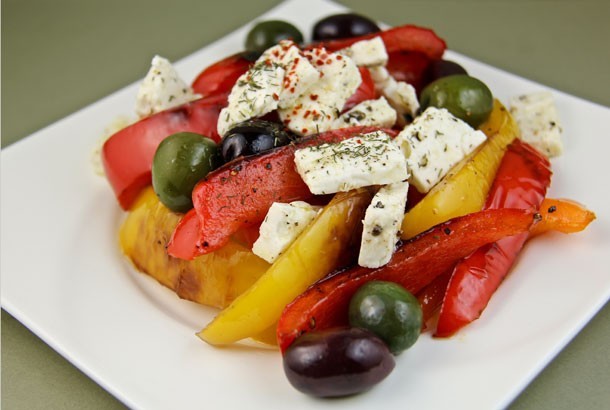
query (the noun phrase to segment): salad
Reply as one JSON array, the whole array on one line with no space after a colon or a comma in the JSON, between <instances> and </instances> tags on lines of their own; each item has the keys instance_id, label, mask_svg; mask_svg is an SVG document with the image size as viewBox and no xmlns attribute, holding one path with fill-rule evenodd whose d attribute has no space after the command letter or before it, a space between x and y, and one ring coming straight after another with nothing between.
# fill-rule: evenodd
<instances>
[{"instance_id":1,"label":"salad","mask_svg":"<svg viewBox=\"0 0 610 410\"><path fill-rule=\"evenodd\" d=\"M136 111L142 119L110 136L101 153L105 172L121 207L129 212L119 234L122 249L135 266L186 299L223 309L198 335L212 345L227 345L249 337L278 347L283 354L285 374L296 389L317 396L342 396L362 392L385 378L394 366L394 357L414 344L423 328L439 337L451 336L479 316L528 240L551 229L569 233L584 229L596 216L575 202L545 198L552 174L548 157L561 154L561 126L549 93L517 96L508 109L494 97L490 88L458 65L442 59L446 44L430 29L408 25L381 31L373 21L351 13L327 17L314 26L311 44L292 24L280 21L259 22L248 34L245 50L206 67L189 87L175 72L167 60L156 56L137 96Z\"/></svg>"}]
</instances>

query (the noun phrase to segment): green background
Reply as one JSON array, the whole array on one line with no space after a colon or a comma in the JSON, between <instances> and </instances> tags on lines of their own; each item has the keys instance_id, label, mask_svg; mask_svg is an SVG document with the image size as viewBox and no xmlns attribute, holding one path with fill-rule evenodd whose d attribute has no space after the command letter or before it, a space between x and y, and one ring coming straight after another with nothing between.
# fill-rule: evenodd
<instances>
[{"instance_id":1,"label":"green background","mask_svg":"<svg viewBox=\"0 0 610 410\"><path fill-rule=\"evenodd\" d=\"M151 55L159 54L175 61L244 25L279 2L275 0L240 1L236 0L207 1L197 0L164 1L122 0L85 1L1 0L2 108L1 134L3 147L139 79L146 73ZM610 106L610 1L476 0L452 1L345 0L339 2L361 13L392 25L412 23L431 27L448 42L449 48L492 65L591 101ZM91 409L122 408L121 404L42 342L8 314L2 310L2 407L8 409ZM568 409L609 408L610 400L610 307L608 304L510 406L515 409Z\"/></svg>"}]
</instances>

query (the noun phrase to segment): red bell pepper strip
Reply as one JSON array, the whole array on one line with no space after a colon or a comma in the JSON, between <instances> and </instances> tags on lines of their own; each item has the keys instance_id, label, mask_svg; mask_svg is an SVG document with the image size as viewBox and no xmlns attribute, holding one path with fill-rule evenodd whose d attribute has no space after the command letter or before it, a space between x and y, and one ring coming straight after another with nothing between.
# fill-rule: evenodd
<instances>
[{"instance_id":1,"label":"red bell pepper strip","mask_svg":"<svg viewBox=\"0 0 610 410\"><path fill-rule=\"evenodd\" d=\"M419 94L429 81L427 70L432 60L422 53L418 52L404 51L397 51L389 54L388 62L386 67L391 76L397 81L403 81L412 85Z\"/></svg>"},{"instance_id":2,"label":"red bell pepper strip","mask_svg":"<svg viewBox=\"0 0 610 410\"><path fill-rule=\"evenodd\" d=\"M444 40L437 36L433 30L413 25L404 25L388 29L384 31L351 38L326 41L319 44L312 44L313 47L321 45L330 51L336 51L345 48L358 41L365 40L380 36L385 44L386 50L389 53L400 51L411 51L423 53L428 58L432 60L437 60L441 58L446 48L446 44Z\"/></svg>"},{"instance_id":3,"label":"red bell pepper strip","mask_svg":"<svg viewBox=\"0 0 610 410\"><path fill-rule=\"evenodd\" d=\"M239 77L247 71L252 64L251 61L244 57L243 53L238 53L219 61L204 69L196 78L192 83L192 87L195 93L205 96L225 93L229 93Z\"/></svg>"},{"instance_id":4,"label":"red bell pepper strip","mask_svg":"<svg viewBox=\"0 0 610 410\"><path fill-rule=\"evenodd\" d=\"M500 209L483 211L452 219L425 232L405 243L396 251L388 264L376 269L357 267L338 272L313 285L286 307L278 323L277 332L278 343L282 352L299 336L305 332L324 329L347 324L349 301L359 287L370 280L383 280L397 282L412 293L416 293L439 275L451 268L457 261L487 243L496 241L504 237L526 232L537 219L538 215L531 211L512 209Z\"/></svg>"},{"instance_id":5,"label":"red bell pepper strip","mask_svg":"<svg viewBox=\"0 0 610 410\"><path fill-rule=\"evenodd\" d=\"M226 105L227 97L225 93L201 99L170 109L166 110L145 118L119 131L113 135L105 142L102 152L102 161L106 176L111 185L122 208L128 210L142 189L151 184L151 176L152 162L157 148L161 141L170 135L178 132L187 131L199 133L218 141L219 136L216 130L218 117L221 109Z\"/></svg>"},{"instance_id":6,"label":"red bell pepper strip","mask_svg":"<svg viewBox=\"0 0 610 410\"><path fill-rule=\"evenodd\" d=\"M439 275L431 282L419 291L416 295L422 309L422 320L425 328L428 321L431 319L441 306L446 290L448 284L452 273L452 268L450 270Z\"/></svg>"},{"instance_id":7,"label":"red bell pepper strip","mask_svg":"<svg viewBox=\"0 0 610 410\"><path fill-rule=\"evenodd\" d=\"M463 260L454 269L443 300L435 336L444 337L451 336L461 328L479 317L493 294L507 274L528 237L529 231L486 245ZM528 144L517 139L508 148L504 156L489 194L485 209L512 208L538 210L550 183L551 174L550 165L547 159Z\"/></svg>"},{"instance_id":8,"label":"red bell pepper strip","mask_svg":"<svg viewBox=\"0 0 610 410\"><path fill-rule=\"evenodd\" d=\"M201 233L201 226L194 208L186 213L179 222L168 243L169 255L183 259L193 259L192 251L181 255L181 252L193 249L194 244L200 239ZM243 226L232 236L236 241L251 249L259 234L260 223L249 226Z\"/></svg>"},{"instance_id":9,"label":"red bell pepper strip","mask_svg":"<svg viewBox=\"0 0 610 410\"><path fill-rule=\"evenodd\" d=\"M374 82L369 70L365 67L359 67L360 74L362 79L361 83L357 89L354 93L346 102L344 106L342 111L346 111L352 108L359 103L366 100L377 99L377 94Z\"/></svg>"},{"instance_id":10,"label":"red bell pepper strip","mask_svg":"<svg viewBox=\"0 0 610 410\"><path fill-rule=\"evenodd\" d=\"M168 245L168 254L184 259L191 259L200 255L212 252L226 244L230 237L242 227L256 224L262 221L273 202L289 202L297 200L307 200L313 196L296 170L294 162L294 153L298 148L325 143L337 142L359 134L380 130L375 127L351 127L327 132L309 138L298 144L290 144L264 154L237 159L212 172L194 187L192 196L195 210L197 214L200 226L199 234L196 241L192 242L192 227L194 222L190 221L179 223ZM392 136L396 135L396 131L384 130ZM187 235L191 240L182 237Z\"/></svg>"},{"instance_id":11,"label":"red bell pepper strip","mask_svg":"<svg viewBox=\"0 0 610 410\"><path fill-rule=\"evenodd\" d=\"M581 205L573 201L565 199L559 199L545 198L541 203L539 211L542 219L530 229L528 240L540 234L550 231L555 231L568 234L578 232L583 230L596 218L595 213L585 208ZM419 292L417 293L417 297L421 305L423 314L423 320L425 324L439 310L442 305L448 284L453 270L440 275L433 281Z\"/></svg>"}]
</instances>

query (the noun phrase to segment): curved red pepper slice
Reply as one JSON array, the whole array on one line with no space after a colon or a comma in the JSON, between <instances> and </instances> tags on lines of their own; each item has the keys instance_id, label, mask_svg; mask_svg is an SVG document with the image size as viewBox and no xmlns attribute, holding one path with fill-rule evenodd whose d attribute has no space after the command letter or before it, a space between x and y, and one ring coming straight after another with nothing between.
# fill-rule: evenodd
<instances>
[{"instance_id":1,"label":"curved red pepper slice","mask_svg":"<svg viewBox=\"0 0 610 410\"><path fill-rule=\"evenodd\" d=\"M386 50L389 53L400 51L412 51L421 53L431 60L436 60L441 58L446 48L446 44L444 40L437 36L433 30L413 25L404 25L402 26L394 27L384 31L356 37L323 42L320 44L330 51L336 51L347 47L356 42L369 39L380 36L385 44ZM319 44L314 44L311 46L316 46Z\"/></svg>"},{"instance_id":2,"label":"curved red pepper slice","mask_svg":"<svg viewBox=\"0 0 610 410\"><path fill-rule=\"evenodd\" d=\"M235 160L212 172L194 188L192 197L200 226L199 234L196 241L192 242L192 221L179 223L168 245L168 253L172 256L184 259L191 259L199 255L210 253L226 244L230 237L242 227L256 224L262 221L273 202L289 202L297 200L307 200L313 196L299 175L294 164L294 153L298 148L325 143L338 142L355 135L380 130L375 127L352 127L326 132L309 138L298 144L291 144L261 155L246 157ZM397 133L389 130L383 130L393 136ZM188 236L190 240L183 237Z\"/></svg>"},{"instance_id":3,"label":"curved red pepper slice","mask_svg":"<svg viewBox=\"0 0 610 410\"><path fill-rule=\"evenodd\" d=\"M432 60L422 53L418 52L404 51L397 51L389 54L388 62L386 67L391 76L397 81L403 81L412 85L419 94L429 81L427 74L427 70Z\"/></svg>"},{"instance_id":4,"label":"curved red pepper slice","mask_svg":"<svg viewBox=\"0 0 610 410\"><path fill-rule=\"evenodd\" d=\"M111 185L122 208L128 210L140 191L151 183L151 175L152 161L157 148L161 141L170 135L178 132L187 131L199 133L218 141L219 137L216 130L218 116L227 99L226 94L220 94L215 96L194 101L172 109L166 110L145 118L125 128L111 136L104 144L102 152L102 160L106 176Z\"/></svg>"},{"instance_id":5,"label":"curved red pepper slice","mask_svg":"<svg viewBox=\"0 0 610 410\"><path fill-rule=\"evenodd\" d=\"M529 235L528 231L484 246L466 258L455 267L445 293L436 329L435 336L444 337L450 336L469 323L478 318L487 305L489 300L509 271ZM498 171L485 206L486 209L511 208L538 210L544 198L551 179L550 164L546 158L529 145L517 139L508 147Z\"/></svg>"},{"instance_id":6,"label":"curved red pepper slice","mask_svg":"<svg viewBox=\"0 0 610 410\"><path fill-rule=\"evenodd\" d=\"M313 285L286 307L278 323L277 332L278 343L282 352L299 336L305 332L324 329L347 324L349 301L357 289L363 284L371 280L386 280L398 283L414 294L441 274L449 269L459 260L485 244L496 241L504 237L526 232L535 221L537 215L531 211L512 209L500 209L483 211L456 218L437 226L405 243L396 251L388 264L378 269L371 269L356 267L337 273Z\"/></svg>"},{"instance_id":7,"label":"curved red pepper slice","mask_svg":"<svg viewBox=\"0 0 610 410\"><path fill-rule=\"evenodd\" d=\"M352 108L356 105L366 100L371 100L377 98L377 94L374 82L369 70L365 67L359 67L360 74L362 79L361 83L357 89L354 93L346 102L343 108L343 111L346 111Z\"/></svg>"},{"instance_id":8,"label":"curved red pepper slice","mask_svg":"<svg viewBox=\"0 0 610 410\"><path fill-rule=\"evenodd\" d=\"M435 279L419 291L416 295L422 309L422 320L425 329L427 326L427 322L437 313L439 308L441 307L445 292L452 273L452 268L436 277Z\"/></svg>"},{"instance_id":9,"label":"curved red pepper slice","mask_svg":"<svg viewBox=\"0 0 610 410\"><path fill-rule=\"evenodd\" d=\"M213 64L204 69L196 78L192 83L192 87L195 93L205 96L221 93L229 93L239 77L247 71L252 64L252 62L244 57L242 53L237 53Z\"/></svg>"}]
</instances>

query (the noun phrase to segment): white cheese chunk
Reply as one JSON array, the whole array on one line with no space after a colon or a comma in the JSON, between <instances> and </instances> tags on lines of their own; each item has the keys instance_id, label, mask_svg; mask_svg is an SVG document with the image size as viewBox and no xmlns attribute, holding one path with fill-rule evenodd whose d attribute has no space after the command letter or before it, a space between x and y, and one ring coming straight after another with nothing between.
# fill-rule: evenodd
<instances>
[{"instance_id":1,"label":"white cheese chunk","mask_svg":"<svg viewBox=\"0 0 610 410\"><path fill-rule=\"evenodd\" d=\"M273 203L260 227L259 233L259 237L253 244L253 253L270 263L272 263L286 250L304 229L312 222L319 212L320 207L315 207L303 201L297 201L290 203Z\"/></svg>"},{"instance_id":2,"label":"white cheese chunk","mask_svg":"<svg viewBox=\"0 0 610 410\"><path fill-rule=\"evenodd\" d=\"M403 125L415 117L420 106L415 89L412 85L402 81L396 81L389 73L385 67L373 67L369 69L377 91L387 98L391 106L397 111L399 123Z\"/></svg>"},{"instance_id":3,"label":"white cheese chunk","mask_svg":"<svg viewBox=\"0 0 610 410\"><path fill-rule=\"evenodd\" d=\"M338 52L349 57L359 66L373 67L376 66L383 66L387 64L388 60L388 55L385 46L381 37L375 37L369 40L362 40L354 43Z\"/></svg>"},{"instance_id":4,"label":"white cheese chunk","mask_svg":"<svg viewBox=\"0 0 610 410\"><path fill-rule=\"evenodd\" d=\"M271 61L276 61L284 67L285 73L282 84L282 89L279 98L278 107L285 108L293 106L297 98L305 93L313 84L319 80L321 74L309 61L298 47L291 41L284 40L277 45L265 51L263 56Z\"/></svg>"},{"instance_id":5,"label":"white cheese chunk","mask_svg":"<svg viewBox=\"0 0 610 410\"><path fill-rule=\"evenodd\" d=\"M153 57L149 71L141 84L137 94L135 111L141 117L149 116L156 113L191 101L200 97L182 80L175 69L170 62L166 59L157 55Z\"/></svg>"},{"instance_id":6,"label":"white cheese chunk","mask_svg":"<svg viewBox=\"0 0 610 410\"><path fill-rule=\"evenodd\" d=\"M327 52L324 48L315 48L304 53L311 63L320 73L320 79L295 100L293 106L278 109L281 121L293 132L300 135L309 135L329 130L333 127L334 121L338 118L345 103L359 86L362 80L357 66L350 58L334 53Z\"/></svg>"},{"instance_id":7,"label":"white cheese chunk","mask_svg":"<svg viewBox=\"0 0 610 410\"><path fill-rule=\"evenodd\" d=\"M411 175L409 182L416 187L418 191L423 193L427 192L442 179L453 166L476 149L486 138L484 133L471 127L465 122L455 117L444 108L429 107L411 124L404 128L394 141L404 150Z\"/></svg>"},{"instance_id":8,"label":"white cheese chunk","mask_svg":"<svg viewBox=\"0 0 610 410\"><path fill-rule=\"evenodd\" d=\"M518 125L521 131L521 139L532 145L541 152L548 157L560 156L563 151L563 145L561 137L562 133L562 128L552 94L549 92L543 91L530 94L517 96L510 100L510 111Z\"/></svg>"},{"instance_id":9,"label":"white cheese chunk","mask_svg":"<svg viewBox=\"0 0 610 410\"><path fill-rule=\"evenodd\" d=\"M396 121L396 111L392 108L384 97L374 100L366 100L358 104L343 114L335 121L334 128L340 128L352 126L374 126L391 128Z\"/></svg>"},{"instance_id":10,"label":"white cheese chunk","mask_svg":"<svg viewBox=\"0 0 610 410\"><path fill-rule=\"evenodd\" d=\"M393 254L404 215L409 185L408 182L398 182L381 187L372 200L366 211L363 223L363 230L358 263L362 267L375 268L388 264Z\"/></svg>"},{"instance_id":11,"label":"white cheese chunk","mask_svg":"<svg viewBox=\"0 0 610 410\"><path fill-rule=\"evenodd\" d=\"M393 143L388 135L381 131L377 131L348 139L337 144L328 144L300 149L295 152L295 162L298 172L313 194L325 194L348 191L356 188L373 185L382 185L402 181L408 178L405 156L399 147Z\"/></svg>"},{"instance_id":12,"label":"white cheese chunk","mask_svg":"<svg viewBox=\"0 0 610 410\"><path fill-rule=\"evenodd\" d=\"M236 124L255 117L259 117L276 109L278 105L285 73L285 69L276 59L272 59L265 55L258 59L248 71L239 77L228 98L228 106L221 110L218 120L217 129L219 134L223 136Z\"/></svg>"}]
</instances>

